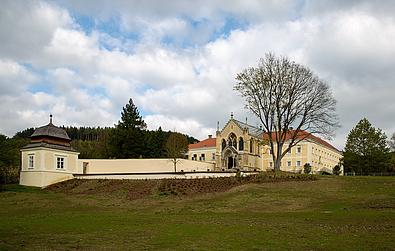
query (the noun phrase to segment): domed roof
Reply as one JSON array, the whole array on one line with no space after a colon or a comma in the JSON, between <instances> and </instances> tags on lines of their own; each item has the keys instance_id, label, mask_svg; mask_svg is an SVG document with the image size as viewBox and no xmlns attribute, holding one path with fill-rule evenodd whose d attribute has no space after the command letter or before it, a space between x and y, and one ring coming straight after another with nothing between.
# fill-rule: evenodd
<instances>
[{"instance_id":1,"label":"domed roof","mask_svg":"<svg viewBox=\"0 0 395 251\"><path fill-rule=\"evenodd\" d=\"M71 140L68 135L66 131L64 129L57 127L56 126L52 124L52 117L51 115L50 123L47 125L37 128L31 136L30 135L31 138L36 137L48 136L50 137L63 139L67 140Z\"/></svg>"}]
</instances>

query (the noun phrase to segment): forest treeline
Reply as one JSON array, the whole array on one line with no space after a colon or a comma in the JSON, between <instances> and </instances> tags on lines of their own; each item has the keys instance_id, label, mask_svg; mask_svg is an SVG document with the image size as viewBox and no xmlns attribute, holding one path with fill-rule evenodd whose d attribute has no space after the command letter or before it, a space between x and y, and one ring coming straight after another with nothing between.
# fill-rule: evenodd
<instances>
[{"instance_id":1,"label":"forest treeline","mask_svg":"<svg viewBox=\"0 0 395 251\"><path fill-rule=\"evenodd\" d=\"M101 158L105 159L124 158L166 158L170 157L166 144L170 135L176 133L169 131L163 131L161 127L156 130L147 130L147 126L139 113L131 98L123 109L120 121L113 127L88 127L62 126L70 137L72 147L80 153L79 158L84 159L94 159ZM34 132L35 128L28 128L15 134L14 136L10 138L0 134L0 170L1 174L0 181L2 183L18 182L20 166L20 148L29 143L30 139L30 135ZM193 137L188 135L177 133L184 136L187 140L189 144L199 142Z\"/></svg>"}]
</instances>

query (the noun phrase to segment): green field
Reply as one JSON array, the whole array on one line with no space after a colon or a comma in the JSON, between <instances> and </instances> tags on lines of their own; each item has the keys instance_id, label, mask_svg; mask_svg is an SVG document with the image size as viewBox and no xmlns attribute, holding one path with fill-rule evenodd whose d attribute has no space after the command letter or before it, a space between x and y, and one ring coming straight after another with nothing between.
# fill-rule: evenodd
<instances>
[{"instance_id":1,"label":"green field","mask_svg":"<svg viewBox=\"0 0 395 251\"><path fill-rule=\"evenodd\" d=\"M128 192L124 188L114 189L100 189L99 184L89 188L89 183L81 183L76 187L59 190L43 190L12 185L6 186L0 194L0 250L74 250L78 249L101 250L130 250L153 249L172 250L176 249L201 250L395 250L395 177L322 177L315 181L296 181L240 185L225 192L178 196L154 193L136 199L127 196ZM72 188L74 192L66 191ZM138 184L144 186L143 181Z\"/></svg>"}]
</instances>

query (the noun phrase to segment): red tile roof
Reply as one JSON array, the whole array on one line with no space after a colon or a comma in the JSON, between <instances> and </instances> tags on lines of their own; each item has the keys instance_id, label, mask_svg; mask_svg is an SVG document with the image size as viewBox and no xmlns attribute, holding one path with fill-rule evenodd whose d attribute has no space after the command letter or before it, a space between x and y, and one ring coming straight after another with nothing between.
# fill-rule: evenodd
<instances>
[{"instance_id":1,"label":"red tile roof","mask_svg":"<svg viewBox=\"0 0 395 251\"><path fill-rule=\"evenodd\" d=\"M189 149L193 149L207 147L215 147L216 145L216 138L208 138L204 140L194 144L189 144Z\"/></svg>"},{"instance_id":2,"label":"red tile roof","mask_svg":"<svg viewBox=\"0 0 395 251\"><path fill-rule=\"evenodd\" d=\"M297 137L297 139L299 139L303 138L312 140L316 142L317 143L329 148L338 152L340 152L339 150L332 145L326 141L312 134L305 131L299 131ZM286 133L285 141L286 141L291 139L293 135L294 131L290 131ZM268 135L266 132L263 136L263 138L267 140L268 139ZM272 137L275 141L276 135L273 131L272 136Z\"/></svg>"}]
</instances>

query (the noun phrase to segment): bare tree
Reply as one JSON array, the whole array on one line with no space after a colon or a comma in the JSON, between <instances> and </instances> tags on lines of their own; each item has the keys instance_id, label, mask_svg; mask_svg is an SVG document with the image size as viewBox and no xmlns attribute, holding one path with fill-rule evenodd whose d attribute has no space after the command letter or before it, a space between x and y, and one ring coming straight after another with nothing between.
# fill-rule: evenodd
<instances>
[{"instance_id":1,"label":"bare tree","mask_svg":"<svg viewBox=\"0 0 395 251\"><path fill-rule=\"evenodd\" d=\"M261 59L258 67L247 68L237 75L236 80L238 81L234 88L245 98L246 103L245 107L258 117L267 133L266 136L271 148L275 171L280 170L281 160L290 149L312 133L316 133L329 138L332 136L335 129L338 125L338 119L335 110L336 102L331 93L328 85L322 80L317 77L311 70L284 57L279 58L270 53L263 59ZM287 142L288 146L283 152L283 146ZM278 147L274 152L275 145Z\"/></svg>"},{"instance_id":2,"label":"bare tree","mask_svg":"<svg viewBox=\"0 0 395 251\"><path fill-rule=\"evenodd\" d=\"M391 150L391 151L395 151L395 133L393 133L391 138L388 142L389 146Z\"/></svg>"},{"instance_id":3,"label":"bare tree","mask_svg":"<svg viewBox=\"0 0 395 251\"><path fill-rule=\"evenodd\" d=\"M174 167L174 171L177 172L177 163L180 161L176 158L180 158L184 156L188 149L188 141L186 136L182 134L173 132L169 135L167 142L166 143L166 150L168 155L173 163Z\"/></svg>"}]
</instances>

